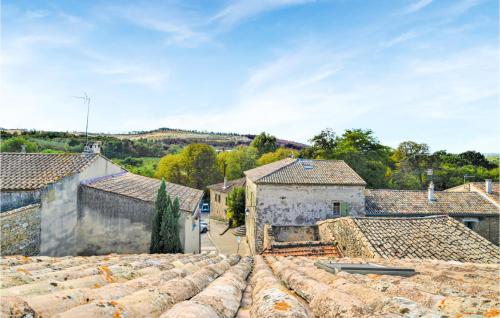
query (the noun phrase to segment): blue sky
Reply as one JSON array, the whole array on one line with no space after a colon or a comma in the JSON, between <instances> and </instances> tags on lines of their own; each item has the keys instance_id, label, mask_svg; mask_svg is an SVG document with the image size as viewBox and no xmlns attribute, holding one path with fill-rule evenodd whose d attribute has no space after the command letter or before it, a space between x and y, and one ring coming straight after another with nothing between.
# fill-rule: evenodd
<instances>
[{"instance_id":1,"label":"blue sky","mask_svg":"<svg viewBox=\"0 0 500 318\"><path fill-rule=\"evenodd\" d=\"M428 143L433 150L498 152L500 140L499 81L499 9L497 0L389 0L385 1L351 0L314 1L300 0L234 1L15 1L3 0L2 5L2 94L0 127L72 131L82 131L85 127L85 108L81 101L72 97L87 92L92 99L89 130L96 132L123 132L164 127L247 133L269 132L281 138L305 142L322 129L329 127L339 132L351 128L372 129L382 142L395 147L400 141L409 140Z\"/></svg>"}]
</instances>

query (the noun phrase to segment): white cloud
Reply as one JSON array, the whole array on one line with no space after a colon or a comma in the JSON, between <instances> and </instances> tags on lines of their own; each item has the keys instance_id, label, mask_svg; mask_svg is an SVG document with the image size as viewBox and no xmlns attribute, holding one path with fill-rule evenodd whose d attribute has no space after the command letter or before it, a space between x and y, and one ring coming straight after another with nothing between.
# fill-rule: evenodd
<instances>
[{"instance_id":1,"label":"white cloud","mask_svg":"<svg viewBox=\"0 0 500 318\"><path fill-rule=\"evenodd\" d=\"M409 31L403 33L396 37L382 43L382 47L388 48L413 39L417 37L418 36L417 32L413 31Z\"/></svg>"},{"instance_id":2,"label":"white cloud","mask_svg":"<svg viewBox=\"0 0 500 318\"><path fill-rule=\"evenodd\" d=\"M411 4L406 8L405 13L414 13L419 11L431 4L434 1L432 0L420 0L416 1Z\"/></svg>"}]
</instances>

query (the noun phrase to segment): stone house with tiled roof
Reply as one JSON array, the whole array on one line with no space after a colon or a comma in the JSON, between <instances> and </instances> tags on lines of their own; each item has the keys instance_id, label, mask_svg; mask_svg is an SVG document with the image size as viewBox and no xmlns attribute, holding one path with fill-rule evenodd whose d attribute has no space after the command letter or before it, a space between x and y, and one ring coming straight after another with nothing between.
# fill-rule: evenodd
<instances>
[{"instance_id":1,"label":"stone house with tiled roof","mask_svg":"<svg viewBox=\"0 0 500 318\"><path fill-rule=\"evenodd\" d=\"M2 227L2 232L8 229L10 234L15 236L17 240L9 242L17 246L9 246L10 251L17 251L17 254L59 256L76 254L77 193L80 182L87 179L99 177L121 172L123 169L96 153L71 154L7 153L0 153L0 204ZM25 222L21 224L16 222L16 218L4 219L5 211L21 208L36 203L40 208L30 210L30 215L23 214ZM31 223L40 224L36 229L26 225ZM5 244L8 237L4 236L1 241Z\"/></svg>"},{"instance_id":2,"label":"stone house with tiled roof","mask_svg":"<svg viewBox=\"0 0 500 318\"><path fill-rule=\"evenodd\" d=\"M98 153L67 154L13 153L0 153L0 224L2 232L1 241L2 255L11 254L60 256L82 254L89 254L117 252L130 253L148 252L149 244L144 241L150 239L150 224L153 201L160 184L159 180L137 176L129 173ZM182 210L186 212L182 214L181 236L188 236L187 252L199 252L199 232L193 230L198 230L196 212L201 196L201 191L169 183L168 190L179 197ZM100 192L94 196L88 195L90 191Z\"/></svg>"},{"instance_id":3,"label":"stone house with tiled roof","mask_svg":"<svg viewBox=\"0 0 500 318\"><path fill-rule=\"evenodd\" d=\"M127 172L84 181L80 187L78 195L80 204L78 208L77 251L78 255L99 255L111 253L145 253L149 251L151 235L151 226L155 209L154 205L161 182L160 180L137 175ZM180 203L179 234L184 253L200 253L199 216L199 204L203 196L203 191L167 182L166 190L172 199L178 198Z\"/></svg>"},{"instance_id":4,"label":"stone house with tiled roof","mask_svg":"<svg viewBox=\"0 0 500 318\"><path fill-rule=\"evenodd\" d=\"M246 222L247 239L252 253L259 253L263 251L264 225L268 224L272 226L312 226L318 221L340 216L364 214L364 189L366 185L365 181L342 160L306 160L291 158L287 158L245 172L246 180Z\"/></svg>"},{"instance_id":5,"label":"stone house with tiled roof","mask_svg":"<svg viewBox=\"0 0 500 318\"><path fill-rule=\"evenodd\" d=\"M471 182L445 190L447 192L473 192L478 193L487 199L495 205L500 208L500 182L494 182L490 179L488 179L483 182Z\"/></svg>"},{"instance_id":6,"label":"stone house with tiled roof","mask_svg":"<svg viewBox=\"0 0 500 318\"><path fill-rule=\"evenodd\" d=\"M430 216L426 217L409 217L405 218L383 217L363 217L341 218L318 222L318 230L323 241L335 241L340 251L344 256L353 257L369 257L425 259L434 259L448 261L483 263L497 264L500 260L498 247L454 219L448 216Z\"/></svg>"},{"instance_id":7,"label":"stone house with tiled roof","mask_svg":"<svg viewBox=\"0 0 500 318\"><path fill-rule=\"evenodd\" d=\"M435 215L447 215L461 222L468 227L493 243L499 245L499 223L500 209L481 195L475 192L459 192L437 191L430 189L426 191L402 190L370 189L365 189L365 215L368 217L421 217Z\"/></svg>"},{"instance_id":8,"label":"stone house with tiled roof","mask_svg":"<svg viewBox=\"0 0 500 318\"><path fill-rule=\"evenodd\" d=\"M240 178L238 179L232 180L208 186L210 201L210 217L222 221L226 221L227 219L226 215L227 209L227 195L233 188L238 187L245 187L246 178Z\"/></svg>"}]
</instances>

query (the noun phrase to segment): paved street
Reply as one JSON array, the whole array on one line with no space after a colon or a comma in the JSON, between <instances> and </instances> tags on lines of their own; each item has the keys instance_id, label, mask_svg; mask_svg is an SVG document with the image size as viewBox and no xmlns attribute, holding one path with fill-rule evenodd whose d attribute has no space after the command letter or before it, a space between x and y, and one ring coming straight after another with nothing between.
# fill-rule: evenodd
<instances>
[{"instance_id":1,"label":"paved street","mask_svg":"<svg viewBox=\"0 0 500 318\"><path fill-rule=\"evenodd\" d=\"M201 251L209 251L217 249L219 253L224 254L234 254L247 255L249 254L249 250L246 242L245 237L241 237L240 245L238 250L237 237L229 230L223 235L218 235L226 229L226 223L209 219L208 213L207 215L202 215L202 220L205 220L209 225L209 230L208 234L201 234Z\"/></svg>"}]
</instances>

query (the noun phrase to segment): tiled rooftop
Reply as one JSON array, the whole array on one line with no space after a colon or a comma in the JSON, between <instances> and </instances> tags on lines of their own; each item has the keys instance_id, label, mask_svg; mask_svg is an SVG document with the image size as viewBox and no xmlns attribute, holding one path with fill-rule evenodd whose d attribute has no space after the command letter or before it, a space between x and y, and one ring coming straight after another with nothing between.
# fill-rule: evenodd
<instances>
[{"instance_id":1,"label":"tiled rooftop","mask_svg":"<svg viewBox=\"0 0 500 318\"><path fill-rule=\"evenodd\" d=\"M245 177L237 179L228 181L227 181L225 189L224 186L224 182L208 186L207 188L219 192L226 193L230 192L233 187L244 187L245 185L246 179Z\"/></svg>"},{"instance_id":2,"label":"tiled rooftop","mask_svg":"<svg viewBox=\"0 0 500 318\"><path fill-rule=\"evenodd\" d=\"M366 185L365 181L351 168L343 161L339 160L305 160L289 158L271 163L251 170L245 171L245 175L252 181L256 183L281 184L317 184L340 185Z\"/></svg>"},{"instance_id":3,"label":"tiled rooftop","mask_svg":"<svg viewBox=\"0 0 500 318\"><path fill-rule=\"evenodd\" d=\"M485 183L483 182L471 182L456 187L445 190L446 191L460 191L464 192L475 191L475 190L481 193L498 204L500 204L500 183L498 182L492 182L492 193L486 193L485 188Z\"/></svg>"},{"instance_id":4,"label":"tiled rooftop","mask_svg":"<svg viewBox=\"0 0 500 318\"><path fill-rule=\"evenodd\" d=\"M263 251L262 255L287 256L297 256L320 257L339 257L342 255L334 243L318 241L298 241L294 242L272 242L268 248Z\"/></svg>"},{"instance_id":5,"label":"tiled rooftop","mask_svg":"<svg viewBox=\"0 0 500 318\"><path fill-rule=\"evenodd\" d=\"M52 154L30 153L0 153L0 190L35 190L57 181L67 176L80 172L93 161L98 158L98 154Z\"/></svg>"},{"instance_id":6,"label":"tiled rooftop","mask_svg":"<svg viewBox=\"0 0 500 318\"><path fill-rule=\"evenodd\" d=\"M161 184L161 180L141 176L127 172L125 173L99 178L89 183L86 183L84 186L137 199L150 202L154 202ZM171 197L173 199L178 197L180 202L180 208L186 211L193 212L197 207L203 195L203 191L180 185L166 182L167 192Z\"/></svg>"},{"instance_id":7,"label":"tiled rooftop","mask_svg":"<svg viewBox=\"0 0 500 318\"><path fill-rule=\"evenodd\" d=\"M456 192L436 191L435 196L436 200L432 202L428 201L427 191L395 190L367 190L365 192L365 207L367 215L417 215L454 214L466 215L471 214L500 214L500 209L477 193L473 192Z\"/></svg>"},{"instance_id":8,"label":"tiled rooftop","mask_svg":"<svg viewBox=\"0 0 500 318\"><path fill-rule=\"evenodd\" d=\"M362 275L343 272L332 274L313 265L319 259L305 257L257 256L253 259L233 256L227 258L213 255L155 254L121 255L52 258L46 257L0 257L2 273L1 312L3 317L186 317L235 317L239 318L252 317L432 317L494 317L499 314L498 285L498 265L477 264L437 261L378 259L369 261L383 265L414 268L418 273L411 277L391 276L374 274ZM333 261L345 263L367 263L364 259L340 258Z\"/></svg>"},{"instance_id":9,"label":"tiled rooftop","mask_svg":"<svg viewBox=\"0 0 500 318\"><path fill-rule=\"evenodd\" d=\"M373 256L388 258L435 259L439 260L450 261L485 263L500 263L499 248L475 232L469 229L459 222L448 216L431 216L429 217L401 218L369 217L363 218L341 218L323 222L338 236L339 242L342 242L340 235L351 237L356 240L356 244L362 244ZM347 243L339 243L344 246Z\"/></svg>"}]
</instances>

